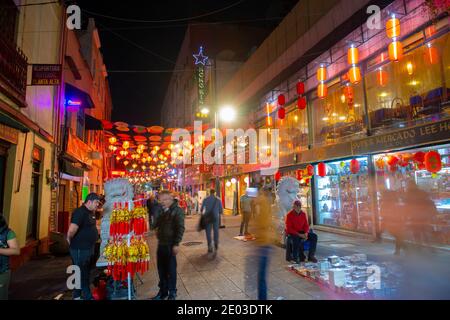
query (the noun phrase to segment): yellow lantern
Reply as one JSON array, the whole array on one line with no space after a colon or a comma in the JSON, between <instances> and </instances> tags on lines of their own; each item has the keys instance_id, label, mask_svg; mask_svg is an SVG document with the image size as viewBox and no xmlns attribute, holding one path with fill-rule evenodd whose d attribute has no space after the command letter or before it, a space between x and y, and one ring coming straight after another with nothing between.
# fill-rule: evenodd
<instances>
[{"instance_id":1,"label":"yellow lantern","mask_svg":"<svg viewBox=\"0 0 450 320\"><path fill-rule=\"evenodd\" d=\"M141 168L143 169L141 170L146 170L146 166L144 165L143 164Z\"/></svg>"},{"instance_id":2,"label":"yellow lantern","mask_svg":"<svg viewBox=\"0 0 450 320\"><path fill-rule=\"evenodd\" d=\"M118 161L120 161L121 157L120 159L120 156L117 156L116 159Z\"/></svg>"},{"instance_id":3,"label":"yellow lantern","mask_svg":"<svg viewBox=\"0 0 450 320\"><path fill-rule=\"evenodd\" d=\"M322 82L326 80L327 75L326 68L322 65L318 68L317 73L317 78L319 82Z\"/></svg>"},{"instance_id":4,"label":"yellow lantern","mask_svg":"<svg viewBox=\"0 0 450 320\"><path fill-rule=\"evenodd\" d=\"M356 48L352 45L348 50L348 63L349 65L353 65L358 64L359 60L359 52L358 48Z\"/></svg>"},{"instance_id":5,"label":"yellow lantern","mask_svg":"<svg viewBox=\"0 0 450 320\"><path fill-rule=\"evenodd\" d=\"M154 150L159 151L160 149L160 147L159 146L155 146L154 149Z\"/></svg>"},{"instance_id":6,"label":"yellow lantern","mask_svg":"<svg viewBox=\"0 0 450 320\"><path fill-rule=\"evenodd\" d=\"M135 163L133 163L132 166L133 169L136 169L137 168L137 164Z\"/></svg>"},{"instance_id":7,"label":"yellow lantern","mask_svg":"<svg viewBox=\"0 0 450 320\"><path fill-rule=\"evenodd\" d=\"M128 162L130 161L126 160L122 163L126 166L130 163Z\"/></svg>"},{"instance_id":8,"label":"yellow lantern","mask_svg":"<svg viewBox=\"0 0 450 320\"><path fill-rule=\"evenodd\" d=\"M147 159L146 158L142 158L141 160L143 164L144 162L144 165L147 161Z\"/></svg>"},{"instance_id":9,"label":"yellow lantern","mask_svg":"<svg viewBox=\"0 0 450 320\"><path fill-rule=\"evenodd\" d=\"M353 66L349 71L348 76L352 84L358 84L361 80L361 75L360 68L356 66Z\"/></svg>"},{"instance_id":10,"label":"yellow lantern","mask_svg":"<svg viewBox=\"0 0 450 320\"><path fill-rule=\"evenodd\" d=\"M169 156L171 152L169 151L171 150L165 150L164 153L166 156Z\"/></svg>"},{"instance_id":11,"label":"yellow lantern","mask_svg":"<svg viewBox=\"0 0 450 320\"><path fill-rule=\"evenodd\" d=\"M407 68L408 75L413 75L414 71L414 66L412 62L410 61L408 61L406 65L406 70Z\"/></svg>"},{"instance_id":12,"label":"yellow lantern","mask_svg":"<svg viewBox=\"0 0 450 320\"><path fill-rule=\"evenodd\" d=\"M320 99L324 99L327 95L327 85L323 83L320 83L318 86L317 90L317 94Z\"/></svg>"},{"instance_id":13,"label":"yellow lantern","mask_svg":"<svg viewBox=\"0 0 450 320\"><path fill-rule=\"evenodd\" d=\"M386 32L388 37L392 39L396 38L400 36L400 20L395 17L395 15L393 15L391 19L389 19L386 23Z\"/></svg>"},{"instance_id":14,"label":"yellow lantern","mask_svg":"<svg viewBox=\"0 0 450 320\"><path fill-rule=\"evenodd\" d=\"M124 141L122 146L124 150L128 149L130 145L129 141Z\"/></svg>"},{"instance_id":15,"label":"yellow lantern","mask_svg":"<svg viewBox=\"0 0 450 320\"><path fill-rule=\"evenodd\" d=\"M401 42L399 41L395 41L391 43L390 44L388 49L389 53L389 56L390 60L396 62L402 59L403 55L403 47Z\"/></svg>"},{"instance_id":16,"label":"yellow lantern","mask_svg":"<svg viewBox=\"0 0 450 320\"><path fill-rule=\"evenodd\" d=\"M109 139L109 143L111 144L115 144L117 142L117 138L113 136L114 137L110 137Z\"/></svg>"},{"instance_id":17,"label":"yellow lantern","mask_svg":"<svg viewBox=\"0 0 450 320\"><path fill-rule=\"evenodd\" d=\"M142 154L143 152L143 150L139 148L135 151L139 154Z\"/></svg>"},{"instance_id":18,"label":"yellow lantern","mask_svg":"<svg viewBox=\"0 0 450 320\"><path fill-rule=\"evenodd\" d=\"M154 162L157 162L158 160L157 156L156 158L155 156L153 159Z\"/></svg>"}]
</instances>

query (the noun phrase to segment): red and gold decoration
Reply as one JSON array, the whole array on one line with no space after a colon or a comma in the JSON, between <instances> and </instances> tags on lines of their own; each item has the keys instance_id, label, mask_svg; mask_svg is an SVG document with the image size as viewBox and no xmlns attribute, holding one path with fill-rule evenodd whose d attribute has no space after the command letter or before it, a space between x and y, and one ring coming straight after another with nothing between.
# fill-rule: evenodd
<instances>
[{"instance_id":1,"label":"red and gold decoration","mask_svg":"<svg viewBox=\"0 0 450 320\"><path fill-rule=\"evenodd\" d=\"M425 154L424 161L425 167L428 172L435 174L442 170L442 163L440 154L436 151L430 151Z\"/></svg>"},{"instance_id":2,"label":"red and gold decoration","mask_svg":"<svg viewBox=\"0 0 450 320\"><path fill-rule=\"evenodd\" d=\"M318 175L321 177L325 177L327 174L327 168L325 163L321 162L322 163L319 163L317 167L318 171Z\"/></svg>"},{"instance_id":3,"label":"red and gold decoration","mask_svg":"<svg viewBox=\"0 0 450 320\"><path fill-rule=\"evenodd\" d=\"M356 159L352 159L350 163L350 170L352 174L357 174L359 172L360 168L360 164L358 160Z\"/></svg>"}]
</instances>

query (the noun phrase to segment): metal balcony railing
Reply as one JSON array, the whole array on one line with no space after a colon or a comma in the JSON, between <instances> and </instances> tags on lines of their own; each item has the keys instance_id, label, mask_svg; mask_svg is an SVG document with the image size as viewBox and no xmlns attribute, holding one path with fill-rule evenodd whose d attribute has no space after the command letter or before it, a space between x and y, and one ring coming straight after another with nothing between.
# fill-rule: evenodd
<instances>
[{"instance_id":1,"label":"metal balcony railing","mask_svg":"<svg viewBox=\"0 0 450 320\"><path fill-rule=\"evenodd\" d=\"M25 100L26 91L27 73L27 67L28 65L27 58L23 52L10 41L0 36L0 79L9 84L12 88L16 90L19 95Z\"/></svg>"}]
</instances>

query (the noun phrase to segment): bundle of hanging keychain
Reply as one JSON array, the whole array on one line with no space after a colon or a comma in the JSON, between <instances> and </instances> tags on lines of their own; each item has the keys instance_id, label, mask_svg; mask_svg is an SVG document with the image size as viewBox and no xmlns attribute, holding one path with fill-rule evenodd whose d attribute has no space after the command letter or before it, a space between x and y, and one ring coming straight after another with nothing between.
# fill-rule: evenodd
<instances>
[{"instance_id":1,"label":"bundle of hanging keychain","mask_svg":"<svg viewBox=\"0 0 450 320\"><path fill-rule=\"evenodd\" d=\"M148 271L150 258L148 245L145 239L144 234L148 231L147 224L147 211L144 205L145 203L144 199L134 200L134 208L131 210L130 202L120 203L115 203L110 222L110 239L104 250L104 255L108 262L108 270L115 281L126 281L128 276L134 277L135 273L144 273Z\"/></svg>"}]
</instances>

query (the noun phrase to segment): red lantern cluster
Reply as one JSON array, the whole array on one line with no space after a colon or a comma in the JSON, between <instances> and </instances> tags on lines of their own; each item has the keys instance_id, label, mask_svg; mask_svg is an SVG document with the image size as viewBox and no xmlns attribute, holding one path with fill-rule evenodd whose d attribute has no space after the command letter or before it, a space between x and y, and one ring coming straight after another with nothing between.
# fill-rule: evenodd
<instances>
[{"instance_id":1,"label":"red lantern cluster","mask_svg":"<svg viewBox=\"0 0 450 320\"><path fill-rule=\"evenodd\" d=\"M286 102L285 96L282 94L280 94L277 98L278 105L279 105L278 113L278 117L281 121L282 120L285 118L285 110L284 106Z\"/></svg>"},{"instance_id":2,"label":"red lantern cluster","mask_svg":"<svg viewBox=\"0 0 450 320\"><path fill-rule=\"evenodd\" d=\"M297 101L297 105L300 111L305 109L307 104L306 99L306 98L304 95L305 91L305 87L304 82L298 82L297 85L297 93L299 96Z\"/></svg>"},{"instance_id":3,"label":"red lantern cluster","mask_svg":"<svg viewBox=\"0 0 450 320\"><path fill-rule=\"evenodd\" d=\"M314 168L310 163L307 167L307 172L308 176L313 176L314 174Z\"/></svg>"},{"instance_id":4,"label":"red lantern cluster","mask_svg":"<svg viewBox=\"0 0 450 320\"><path fill-rule=\"evenodd\" d=\"M297 170L296 173L296 178L297 180L301 180L303 178L303 174L302 170Z\"/></svg>"}]
</instances>

